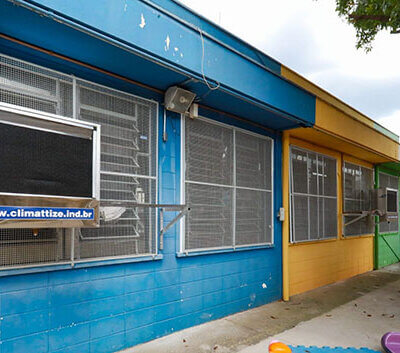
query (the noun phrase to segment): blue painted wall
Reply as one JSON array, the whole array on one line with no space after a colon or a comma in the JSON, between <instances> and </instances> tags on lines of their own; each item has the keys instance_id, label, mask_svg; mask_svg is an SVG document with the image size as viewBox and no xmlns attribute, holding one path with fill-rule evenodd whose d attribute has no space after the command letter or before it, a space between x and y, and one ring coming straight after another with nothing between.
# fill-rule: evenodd
<instances>
[{"instance_id":1,"label":"blue painted wall","mask_svg":"<svg viewBox=\"0 0 400 353\"><path fill-rule=\"evenodd\" d=\"M163 259L154 261L107 265L95 267L6 276L0 277L0 353L55 352L111 352L128 347L189 327L270 302L281 298L281 224L275 219L275 246L272 248L179 258L176 255L179 229L176 225L166 234L164 242ZM180 120L171 113L168 118L167 132L169 137L166 143L161 141L162 115L160 110L159 171L159 202L179 203L180 167ZM281 142L279 133L271 135L275 140L274 209L277 214L281 201ZM98 74L92 76L93 80L155 99L155 94ZM232 119L220 114L214 114L209 117L228 123L235 123ZM78 76L90 74L86 69L81 71L77 68L69 67L66 71L73 72ZM255 128L242 122L234 124L260 132ZM38 56L36 60L45 60Z\"/></svg>"}]
</instances>

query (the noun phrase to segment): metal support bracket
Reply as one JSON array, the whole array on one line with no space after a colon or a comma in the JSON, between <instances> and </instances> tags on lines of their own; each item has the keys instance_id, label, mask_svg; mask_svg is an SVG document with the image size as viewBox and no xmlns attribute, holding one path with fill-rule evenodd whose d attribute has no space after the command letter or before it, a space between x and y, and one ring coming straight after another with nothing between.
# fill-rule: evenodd
<instances>
[{"instance_id":1,"label":"metal support bracket","mask_svg":"<svg viewBox=\"0 0 400 353\"><path fill-rule=\"evenodd\" d=\"M369 211L361 211L361 213L343 213L343 216L354 217L356 217L343 225L346 226L347 226L352 224L366 217L373 214Z\"/></svg>"},{"instance_id":2,"label":"metal support bracket","mask_svg":"<svg viewBox=\"0 0 400 353\"><path fill-rule=\"evenodd\" d=\"M159 247L161 251L163 248L164 238L164 234L176 223L190 211L190 208L185 205L177 205L173 207L171 207L168 209L165 207L161 207L160 212L160 232ZM164 228L164 212L168 212L166 211L179 211L179 212Z\"/></svg>"},{"instance_id":3,"label":"metal support bracket","mask_svg":"<svg viewBox=\"0 0 400 353\"><path fill-rule=\"evenodd\" d=\"M156 208L160 208L160 222L159 249L162 250L164 241L164 234L176 223L190 211L190 209L187 205L175 204L159 204L141 203L129 201L125 201L105 200L101 200L101 205L108 207L133 207ZM174 212L179 211L179 212L168 224L164 226L164 212ZM107 221L104 210L100 206L100 216L103 220ZM120 217L123 212L119 215Z\"/></svg>"}]
</instances>

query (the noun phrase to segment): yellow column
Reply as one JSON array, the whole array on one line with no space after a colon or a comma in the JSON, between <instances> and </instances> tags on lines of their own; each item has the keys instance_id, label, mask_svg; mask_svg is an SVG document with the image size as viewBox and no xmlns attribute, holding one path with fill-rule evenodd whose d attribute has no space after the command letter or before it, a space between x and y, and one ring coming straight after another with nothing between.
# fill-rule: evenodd
<instances>
[{"instance_id":1,"label":"yellow column","mask_svg":"<svg viewBox=\"0 0 400 353\"><path fill-rule=\"evenodd\" d=\"M289 182L289 154L289 140L290 138L288 130L283 132L282 147L282 194L283 206L285 213L285 217L282 226L282 261L283 300L285 301L289 301L290 294L289 291L289 260L288 256L289 246Z\"/></svg>"}]
</instances>

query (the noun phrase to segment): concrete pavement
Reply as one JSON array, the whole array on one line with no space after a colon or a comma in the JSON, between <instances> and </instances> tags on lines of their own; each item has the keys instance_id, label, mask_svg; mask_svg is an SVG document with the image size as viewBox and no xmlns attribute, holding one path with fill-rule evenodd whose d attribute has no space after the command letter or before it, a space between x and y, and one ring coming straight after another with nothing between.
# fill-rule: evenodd
<instances>
[{"instance_id":1,"label":"concrete pavement","mask_svg":"<svg viewBox=\"0 0 400 353\"><path fill-rule=\"evenodd\" d=\"M366 347L374 349L380 349L380 337L387 331L400 330L400 263L381 270L368 273L334 284L292 297L290 302L276 302L181 331L173 334L124 351L124 353L205 353L209 352L224 353L267 353L268 343L273 339L278 339L286 343L295 345L340 346Z\"/></svg>"}]
</instances>

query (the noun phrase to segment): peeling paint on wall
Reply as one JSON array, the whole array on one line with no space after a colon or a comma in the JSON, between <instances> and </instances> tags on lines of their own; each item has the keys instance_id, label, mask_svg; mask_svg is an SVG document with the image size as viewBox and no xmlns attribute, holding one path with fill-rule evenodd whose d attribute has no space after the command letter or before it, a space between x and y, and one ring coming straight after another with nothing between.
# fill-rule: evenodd
<instances>
[{"instance_id":1,"label":"peeling paint on wall","mask_svg":"<svg viewBox=\"0 0 400 353\"><path fill-rule=\"evenodd\" d=\"M143 29L144 28L146 24L145 19L143 13L141 15L141 24L140 22L139 27Z\"/></svg>"},{"instance_id":2,"label":"peeling paint on wall","mask_svg":"<svg viewBox=\"0 0 400 353\"><path fill-rule=\"evenodd\" d=\"M168 51L170 46L170 38L168 34L165 40L165 45L164 47L165 51Z\"/></svg>"}]
</instances>

